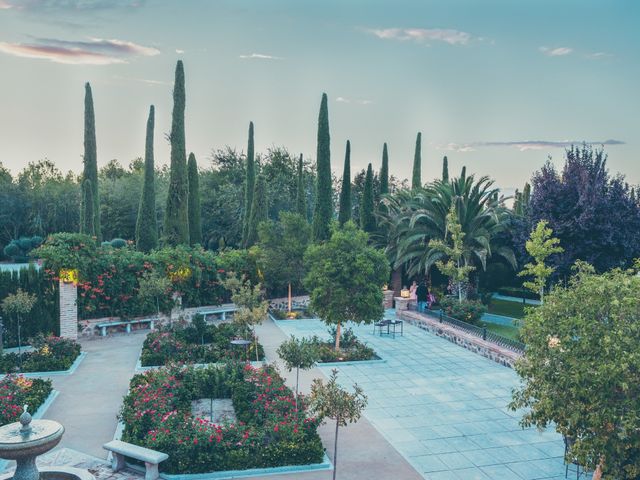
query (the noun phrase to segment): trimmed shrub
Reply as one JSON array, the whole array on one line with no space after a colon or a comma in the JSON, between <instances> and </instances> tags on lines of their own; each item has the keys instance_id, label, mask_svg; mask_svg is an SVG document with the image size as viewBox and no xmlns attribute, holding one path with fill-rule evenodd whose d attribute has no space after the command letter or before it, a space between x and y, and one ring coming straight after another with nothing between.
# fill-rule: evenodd
<instances>
[{"instance_id":1,"label":"trimmed shrub","mask_svg":"<svg viewBox=\"0 0 640 480\"><path fill-rule=\"evenodd\" d=\"M22 373L60 371L68 370L80 354L81 348L77 342L59 337L39 335L29 341L34 350L22 353ZM19 370L20 360L18 353L9 353L0 356L0 372L5 373L11 373Z\"/></svg>"},{"instance_id":2,"label":"trimmed shrub","mask_svg":"<svg viewBox=\"0 0 640 480\"><path fill-rule=\"evenodd\" d=\"M526 289L514 287L503 287L498 289L498 293L501 295L534 300L540 300L539 294Z\"/></svg>"},{"instance_id":3,"label":"trimmed shrub","mask_svg":"<svg viewBox=\"0 0 640 480\"><path fill-rule=\"evenodd\" d=\"M116 239L113 239L109 242L110 244L113 248L123 248L127 246L127 241L123 239L119 238L114 238Z\"/></svg>"}]
</instances>

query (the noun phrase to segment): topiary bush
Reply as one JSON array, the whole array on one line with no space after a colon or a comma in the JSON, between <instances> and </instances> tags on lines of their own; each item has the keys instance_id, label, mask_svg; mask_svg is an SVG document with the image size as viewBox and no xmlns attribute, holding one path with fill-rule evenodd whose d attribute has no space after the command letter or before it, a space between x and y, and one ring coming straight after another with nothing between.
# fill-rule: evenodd
<instances>
[{"instance_id":1,"label":"topiary bush","mask_svg":"<svg viewBox=\"0 0 640 480\"><path fill-rule=\"evenodd\" d=\"M21 237L18 239L11 240L11 242L4 247L3 252L5 256L10 257L13 262L18 263L27 263L29 260L29 255L32 250L40 246L43 240L41 236L35 236L31 237Z\"/></svg>"},{"instance_id":2,"label":"topiary bush","mask_svg":"<svg viewBox=\"0 0 640 480\"><path fill-rule=\"evenodd\" d=\"M112 247L117 249L119 248L123 248L127 246L127 241L123 239L119 238L115 238L109 242Z\"/></svg>"}]
</instances>

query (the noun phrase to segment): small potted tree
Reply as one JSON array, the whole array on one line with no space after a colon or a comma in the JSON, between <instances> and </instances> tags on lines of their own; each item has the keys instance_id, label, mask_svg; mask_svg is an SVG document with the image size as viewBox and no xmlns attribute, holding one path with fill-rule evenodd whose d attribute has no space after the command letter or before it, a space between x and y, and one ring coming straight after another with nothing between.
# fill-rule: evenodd
<instances>
[{"instance_id":1,"label":"small potted tree","mask_svg":"<svg viewBox=\"0 0 640 480\"><path fill-rule=\"evenodd\" d=\"M22 369L21 342L21 321L23 316L29 314L33 308L37 300L36 295L28 293L19 288L15 294L10 294L2 301L2 309L9 315L15 316L17 323L18 353L19 359L19 368Z\"/></svg>"},{"instance_id":2,"label":"small potted tree","mask_svg":"<svg viewBox=\"0 0 640 480\"><path fill-rule=\"evenodd\" d=\"M362 389L356 383L353 387L354 391L352 393L340 387L337 381L338 370L333 369L328 382L324 383L321 379L315 379L311 387L310 403L311 409L321 420L327 418L335 420L334 456L333 459L334 466L333 475L333 480L336 480L337 464L338 433L340 426L345 426L349 423L354 423L358 421L361 416L363 410L367 404L367 398Z\"/></svg>"},{"instance_id":3,"label":"small potted tree","mask_svg":"<svg viewBox=\"0 0 640 480\"><path fill-rule=\"evenodd\" d=\"M282 343L277 351L289 372L296 368L296 380L295 395L296 409L298 406L299 378L299 373L300 369L306 370L312 368L317 358L317 350L314 343L305 338L299 339L293 336L290 339Z\"/></svg>"}]
</instances>

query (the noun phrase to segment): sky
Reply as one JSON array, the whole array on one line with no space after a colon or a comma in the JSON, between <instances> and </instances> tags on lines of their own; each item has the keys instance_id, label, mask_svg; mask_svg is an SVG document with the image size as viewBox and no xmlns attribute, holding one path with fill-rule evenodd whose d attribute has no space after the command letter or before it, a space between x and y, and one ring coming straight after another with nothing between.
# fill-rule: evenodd
<instances>
[{"instance_id":1,"label":"sky","mask_svg":"<svg viewBox=\"0 0 640 480\"><path fill-rule=\"evenodd\" d=\"M548 158L561 166L565 147L575 141L603 145L609 156L609 171L624 173L631 184L639 184L640 40L640 2L629 0L450 0L446 1L312 0L0 0L0 162L15 173L32 161L49 158L62 170L82 170L84 82L91 82L95 106L99 166L115 158L125 165L143 155L147 113L152 103L156 110L156 164L169 163L169 146L165 137L171 127L172 85L176 60L182 59L185 67L187 151L193 151L202 167L210 165L211 151L228 145L245 151L249 121L254 121L257 152L279 145L315 160L318 109L323 91L329 98L332 170L341 176L346 139L352 142L352 173L370 163L379 170L383 143L388 142L391 174L401 178L410 178L416 132L422 132L423 181L440 176L442 157L447 154L452 175L465 164L470 172L490 176L505 190L521 187Z\"/></svg>"}]
</instances>

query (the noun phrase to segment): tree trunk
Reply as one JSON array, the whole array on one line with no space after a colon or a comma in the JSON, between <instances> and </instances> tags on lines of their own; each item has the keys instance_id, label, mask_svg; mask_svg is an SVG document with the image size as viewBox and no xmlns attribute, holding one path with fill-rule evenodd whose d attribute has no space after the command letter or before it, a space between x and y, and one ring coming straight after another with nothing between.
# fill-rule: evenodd
<instances>
[{"instance_id":1,"label":"tree trunk","mask_svg":"<svg viewBox=\"0 0 640 480\"><path fill-rule=\"evenodd\" d=\"M288 313L291 313L292 309L292 295L291 284L289 281L288 288Z\"/></svg>"},{"instance_id":2,"label":"tree trunk","mask_svg":"<svg viewBox=\"0 0 640 480\"><path fill-rule=\"evenodd\" d=\"M397 268L392 271L391 280L391 288L394 292L394 296L399 297L402 287L402 272L400 268Z\"/></svg>"},{"instance_id":3,"label":"tree trunk","mask_svg":"<svg viewBox=\"0 0 640 480\"><path fill-rule=\"evenodd\" d=\"M340 347L341 327L341 323L339 321L337 324L336 331L335 350L338 351L339 351Z\"/></svg>"},{"instance_id":4,"label":"tree trunk","mask_svg":"<svg viewBox=\"0 0 640 480\"><path fill-rule=\"evenodd\" d=\"M259 362L259 355L258 346L257 335L255 330L255 326L253 327L254 343L256 354L256 362Z\"/></svg>"},{"instance_id":5,"label":"tree trunk","mask_svg":"<svg viewBox=\"0 0 640 480\"><path fill-rule=\"evenodd\" d=\"M295 397L295 401L296 411L298 408L298 401L299 381L299 367L300 366L296 367L296 384Z\"/></svg>"},{"instance_id":6,"label":"tree trunk","mask_svg":"<svg viewBox=\"0 0 640 480\"><path fill-rule=\"evenodd\" d=\"M339 418L336 418L335 438L334 445L334 456L333 461L334 465L333 476L333 480L337 479L336 478L337 470L337 456L338 438Z\"/></svg>"},{"instance_id":7,"label":"tree trunk","mask_svg":"<svg viewBox=\"0 0 640 480\"><path fill-rule=\"evenodd\" d=\"M541 287L540 290L539 294L540 296L540 300L541 304L543 304L544 288L545 287Z\"/></svg>"}]
</instances>

